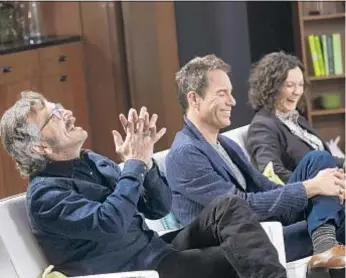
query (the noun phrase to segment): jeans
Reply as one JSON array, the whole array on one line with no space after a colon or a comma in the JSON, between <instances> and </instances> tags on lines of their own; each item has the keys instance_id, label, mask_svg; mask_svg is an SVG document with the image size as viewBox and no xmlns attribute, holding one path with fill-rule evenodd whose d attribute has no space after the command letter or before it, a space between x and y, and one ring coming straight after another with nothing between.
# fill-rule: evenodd
<instances>
[{"instance_id":1,"label":"jeans","mask_svg":"<svg viewBox=\"0 0 346 278\"><path fill-rule=\"evenodd\" d=\"M244 278L275 278L286 277L286 271L279 261L277 251L270 241L258 220L245 201L236 196L225 196L216 199L203 210L197 218L183 229L172 234L168 234L161 237L166 241L171 242L175 250L163 258L157 268L160 278L180 278L191 277L208 278L206 277L225 278L235 277Z\"/></svg>"},{"instance_id":2,"label":"jeans","mask_svg":"<svg viewBox=\"0 0 346 278\"><path fill-rule=\"evenodd\" d=\"M340 205L338 197L320 196L316 196L308 200L308 205L304 213L297 214L294 222L284 228L284 237L286 252L286 259L288 262L312 255L313 250L311 238L311 235L314 230L327 222L335 223L336 229L337 240L345 245L345 210L343 205ZM327 151L312 151L305 155L300 162L290 178L289 183L310 179L316 176L319 171L328 168L336 168L336 161Z\"/></svg>"}]
</instances>

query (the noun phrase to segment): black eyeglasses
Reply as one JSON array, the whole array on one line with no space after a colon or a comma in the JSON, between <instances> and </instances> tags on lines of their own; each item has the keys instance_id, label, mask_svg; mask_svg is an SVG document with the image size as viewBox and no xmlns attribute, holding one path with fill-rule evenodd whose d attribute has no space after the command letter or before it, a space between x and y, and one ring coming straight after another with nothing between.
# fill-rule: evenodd
<instances>
[{"instance_id":1,"label":"black eyeglasses","mask_svg":"<svg viewBox=\"0 0 346 278\"><path fill-rule=\"evenodd\" d=\"M63 118L63 114L64 108L60 103L56 104L55 105L55 106L52 111L51 114L45 122L40 129L41 132L44 128L49 122L53 117L54 116L59 119L61 120Z\"/></svg>"}]
</instances>

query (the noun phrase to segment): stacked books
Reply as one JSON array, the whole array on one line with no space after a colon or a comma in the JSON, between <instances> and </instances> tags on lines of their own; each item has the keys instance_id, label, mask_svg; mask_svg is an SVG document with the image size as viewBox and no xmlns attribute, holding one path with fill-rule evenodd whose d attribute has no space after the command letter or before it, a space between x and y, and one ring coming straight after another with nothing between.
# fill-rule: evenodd
<instances>
[{"instance_id":1,"label":"stacked books","mask_svg":"<svg viewBox=\"0 0 346 278\"><path fill-rule=\"evenodd\" d=\"M343 66L341 50L341 37L340 33L335 33L331 34L316 35L312 34L308 35L308 43L311 55L311 58L314 72L314 76L319 77L317 76L336 75L343 74Z\"/></svg>"}]
</instances>

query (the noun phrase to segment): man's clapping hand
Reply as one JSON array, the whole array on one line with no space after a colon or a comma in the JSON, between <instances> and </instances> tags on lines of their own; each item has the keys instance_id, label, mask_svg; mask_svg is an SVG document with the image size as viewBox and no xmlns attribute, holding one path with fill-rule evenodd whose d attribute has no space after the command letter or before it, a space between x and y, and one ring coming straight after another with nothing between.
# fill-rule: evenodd
<instances>
[{"instance_id":1,"label":"man's clapping hand","mask_svg":"<svg viewBox=\"0 0 346 278\"><path fill-rule=\"evenodd\" d=\"M157 132L156 124L158 117L155 113L150 119L146 107L142 107L138 117L137 111L132 108L129 111L127 120L123 114L118 115L126 135L125 140L124 140L119 132L113 129L113 135L116 151L120 156L124 162L130 159L137 159L143 161L150 168L152 164L151 158L153 153L154 145L162 138L166 131L164 127Z\"/></svg>"}]
</instances>

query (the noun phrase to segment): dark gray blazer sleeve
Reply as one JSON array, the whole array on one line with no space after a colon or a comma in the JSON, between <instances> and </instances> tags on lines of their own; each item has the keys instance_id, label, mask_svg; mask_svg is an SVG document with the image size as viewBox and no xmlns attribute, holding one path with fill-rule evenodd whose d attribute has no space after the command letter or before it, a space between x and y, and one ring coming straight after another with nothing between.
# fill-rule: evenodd
<instances>
[{"instance_id":1,"label":"dark gray blazer sleeve","mask_svg":"<svg viewBox=\"0 0 346 278\"><path fill-rule=\"evenodd\" d=\"M246 146L250 156L255 163L260 172L263 172L267 164L272 160L275 173L285 182L287 182L291 176L292 172L285 167L282 161L282 152L285 148L279 137L279 132L277 129L277 125L270 119L266 118L262 118L262 120L257 120L252 122L249 128L248 133L247 145Z\"/></svg>"}]
</instances>

